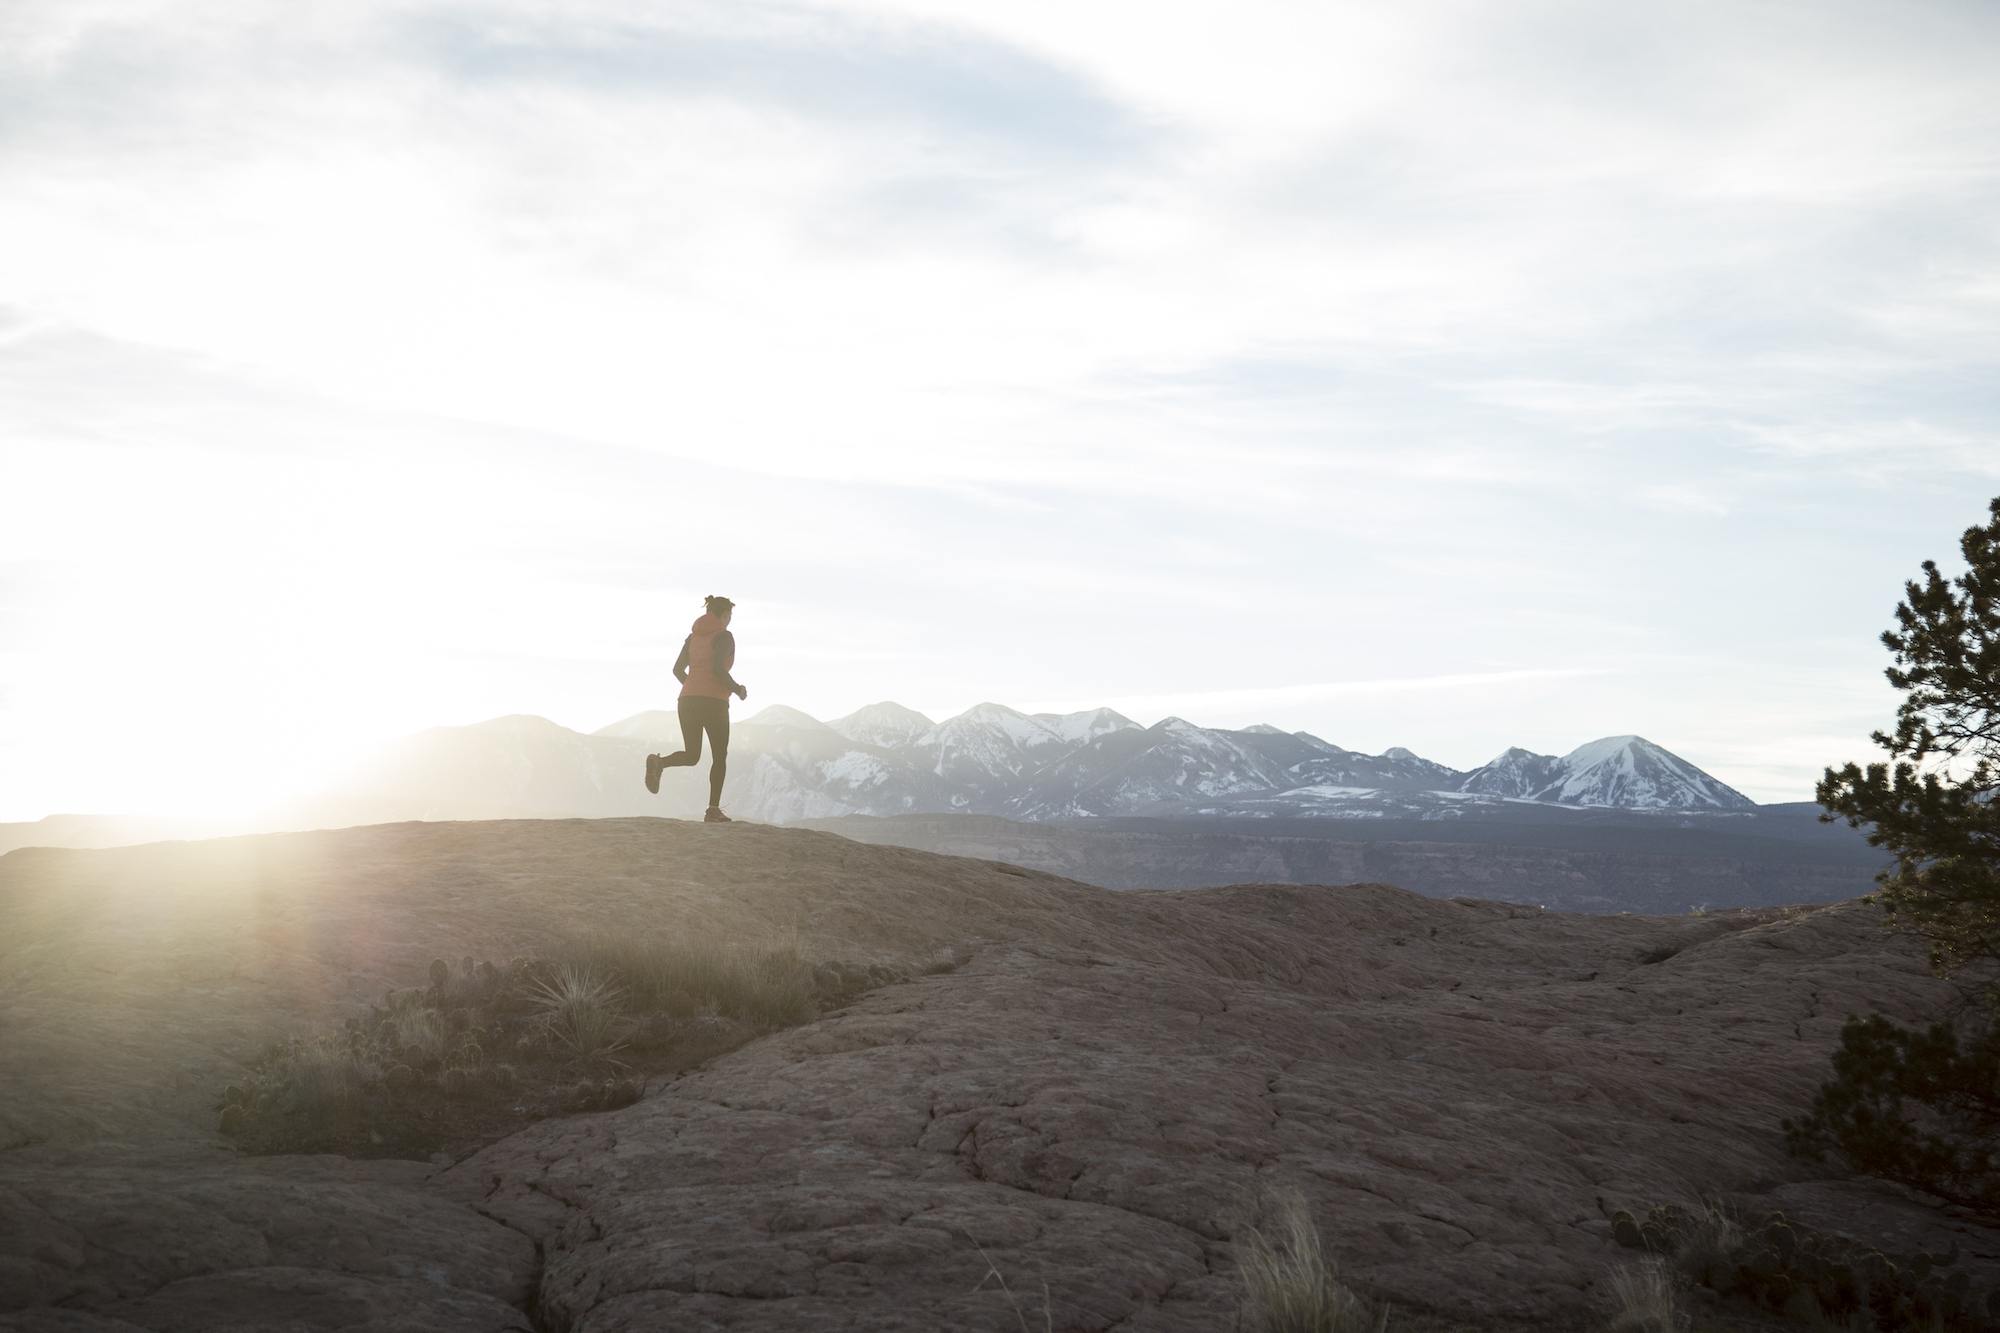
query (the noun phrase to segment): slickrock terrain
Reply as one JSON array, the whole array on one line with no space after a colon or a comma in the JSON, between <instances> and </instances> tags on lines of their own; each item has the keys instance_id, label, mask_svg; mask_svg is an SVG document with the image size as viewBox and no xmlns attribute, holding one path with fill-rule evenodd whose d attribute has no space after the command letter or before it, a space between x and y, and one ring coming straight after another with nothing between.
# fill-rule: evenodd
<instances>
[{"instance_id":1,"label":"slickrock terrain","mask_svg":"<svg viewBox=\"0 0 2000 1333\"><path fill-rule=\"evenodd\" d=\"M938 1329L1213 1330L1231 1328L1239 1303L1230 1245L1275 1188L1302 1189L1347 1281L1404 1309L1476 1328L1600 1328L1607 1280L1632 1255L1610 1239L1612 1212L1720 1195L1875 1244L1958 1254L1976 1285L2000 1279L2000 1237L1902 1197L1786 1158L1777 1121L1804 1108L1850 1011L1926 1017L1946 995L1910 946L1860 903L1666 918L1573 916L1367 885L1116 893L1009 866L852 842L808 830L625 820L398 825L98 851L20 850L0 864L0 1327L41 1329ZM814 957L915 968L955 949L957 970L877 989L817 1021L754 1041L611 1112L546 1121L450 1163L242 1157L215 1132L220 1089L266 1039L360 1010L387 987L414 983L431 957L507 956L563 930L671 929L758 945L793 936Z\"/></svg>"}]
</instances>

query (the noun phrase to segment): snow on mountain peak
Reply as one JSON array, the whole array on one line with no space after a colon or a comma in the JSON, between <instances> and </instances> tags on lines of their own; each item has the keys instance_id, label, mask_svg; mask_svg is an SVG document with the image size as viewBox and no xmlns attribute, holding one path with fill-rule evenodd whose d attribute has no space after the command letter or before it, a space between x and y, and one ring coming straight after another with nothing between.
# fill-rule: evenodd
<instances>
[{"instance_id":1,"label":"snow on mountain peak","mask_svg":"<svg viewBox=\"0 0 2000 1333\"><path fill-rule=\"evenodd\" d=\"M1064 714L1038 713L1031 715L1034 720L1041 723L1067 742L1078 745L1087 743L1099 736L1117 731L1136 729L1139 724L1109 708L1100 708Z\"/></svg>"},{"instance_id":2,"label":"snow on mountain peak","mask_svg":"<svg viewBox=\"0 0 2000 1333\"><path fill-rule=\"evenodd\" d=\"M938 724L924 739L924 744L933 744L941 737L959 734L974 730L996 733L1019 745L1038 745L1058 738L1054 730L1042 722L1007 706L989 701L980 703Z\"/></svg>"},{"instance_id":3,"label":"snow on mountain peak","mask_svg":"<svg viewBox=\"0 0 2000 1333\"><path fill-rule=\"evenodd\" d=\"M861 708L828 724L831 728L851 741L880 748L893 749L912 744L935 727L936 723L922 713L891 701L882 701Z\"/></svg>"},{"instance_id":4,"label":"snow on mountain peak","mask_svg":"<svg viewBox=\"0 0 2000 1333\"><path fill-rule=\"evenodd\" d=\"M1673 753L1637 735L1605 737L1584 744L1559 760L1560 778L1535 798L1567 804L1662 809L1750 809L1754 802Z\"/></svg>"},{"instance_id":5,"label":"snow on mountain peak","mask_svg":"<svg viewBox=\"0 0 2000 1333\"><path fill-rule=\"evenodd\" d=\"M1622 735L1601 738L1585 743L1562 757L1564 763L1574 768L1596 764L1621 755L1651 750L1666 754L1659 747L1637 735Z\"/></svg>"},{"instance_id":6,"label":"snow on mountain peak","mask_svg":"<svg viewBox=\"0 0 2000 1333\"><path fill-rule=\"evenodd\" d=\"M1555 756L1546 755L1520 747L1510 747L1489 762L1489 766L1511 761L1516 762L1527 760L1552 760Z\"/></svg>"},{"instance_id":7,"label":"snow on mountain peak","mask_svg":"<svg viewBox=\"0 0 2000 1333\"><path fill-rule=\"evenodd\" d=\"M826 724L798 709L782 705L770 705L744 721L742 725L773 727L792 727L816 730L831 730Z\"/></svg>"},{"instance_id":8,"label":"snow on mountain peak","mask_svg":"<svg viewBox=\"0 0 2000 1333\"><path fill-rule=\"evenodd\" d=\"M940 777L986 782L996 778L1014 779L1046 762L1050 751L1068 748L1060 735L1046 724L1006 706L987 701L939 723L914 743L931 757L932 770Z\"/></svg>"},{"instance_id":9,"label":"snow on mountain peak","mask_svg":"<svg viewBox=\"0 0 2000 1333\"><path fill-rule=\"evenodd\" d=\"M1545 799L1540 794L1563 775L1563 761L1554 756L1540 754L1518 747L1510 747L1486 764L1466 775L1457 785L1457 790L1502 798Z\"/></svg>"},{"instance_id":10,"label":"snow on mountain peak","mask_svg":"<svg viewBox=\"0 0 2000 1333\"><path fill-rule=\"evenodd\" d=\"M768 706L744 724L740 788L745 806L773 817L952 810L1034 819L1117 814L1281 813L1351 817L1399 810L1435 812L1445 801L1495 809L1520 800L1554 807L1732 814L1756 808L1747 798L1641 735L1595 738L1559 757L1513 747L1470 774L1460 774L1399 746L1373 756L1346 751L1312 735L1260 724L1238 730L1205 728L1173 715L1144 728L1110 709L1031 715L988 701L939 723L891 701L882 700L828 725L791 706ZM637 749L672 750L681 740L676 713L658 708L615 722L586 738L539 717L518 715L423 733L410 743L419 746L473 745L485 765L496 751L508 755L508 773L587 762L590 791L610 792L607 773L632 770ZM508 789L509 811L554 809L533 791Z\"/></svg>"}]
</instances>

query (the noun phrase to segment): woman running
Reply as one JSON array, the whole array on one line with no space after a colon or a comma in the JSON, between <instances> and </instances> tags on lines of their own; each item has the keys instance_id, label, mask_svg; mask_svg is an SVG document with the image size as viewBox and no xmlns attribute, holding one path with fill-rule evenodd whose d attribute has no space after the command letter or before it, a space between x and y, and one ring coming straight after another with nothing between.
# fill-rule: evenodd
<instances>
[{"instance_id":1,"label":"woman running","mask_svg":"<svg viewBox=\"0 0 2000 1333\"><path fill-rule=\"evenodd\" d=\"M694 766L701 758L703 732L707 735L713 756L709 778L710 800L703 820L713 823L734 822L720 810L720 797L725 778L729 728L729 695L747 700L747 689L731 677L735 648L733 636L727 628L733 616L733 603L724 596L705 597L706 612L695 621L672 670L682 685L677 710L683 735L683 750L670 755L648 754L645 781L648 791L657 794L662 770L669 767Z\"/></svg>"}]
</instances>

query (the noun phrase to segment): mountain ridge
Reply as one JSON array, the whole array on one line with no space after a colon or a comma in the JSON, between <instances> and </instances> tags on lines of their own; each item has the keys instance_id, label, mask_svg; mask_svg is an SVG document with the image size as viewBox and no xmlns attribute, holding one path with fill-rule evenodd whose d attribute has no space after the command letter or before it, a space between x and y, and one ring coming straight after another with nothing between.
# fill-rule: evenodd
<instances>
[{"instance_id":1,"label":"mountain ridge","mask_svg":"<svg viewBox=\"0 0 2000 1333\"><path fill-rule=\"evenodd\" d=\"M1369 756L1311 734L1265 724L1215 729L1172 715L1145 726L1109 708L1032 714L991 700L940 720L885 699L828 722L781 703L741 720L734 734L725 804L742 817L769 823L860 815L938 813L989 814L1030 821L1114 816L1260 818L1459 818L1522 803L1560 809L1604 808L1678 815L1749 813L1756 803L1690 762L1636 734L1597 738L1557 757L1513 747L1475 770L1459 771L1398 746ZM698 813L705 803L706 765L669 771L656 798L636 780L647 751L679 747L678 720L668 711L650 709L585 734L521 713L457 728L432 728L401 740L341 790L323 793L296 813L319 824L401 818L587 817Z\"/></svg>"},{"instance_id":2,"label":"mountain ridge","mask_svg":"<svg viewBox=\"0 0 2000 1333\"><path fill-rule=\"evenodd\" d=\"M1034 714L989 702L940 721L886 699L827 723L781 703L740 721L732 740L725 805L741 819L781 823L855 815L978 814L1032 821L1121 817L1251 820L1499 820L1600 809L1686 819L1753 815L1758 805L1683 758L1636 734L1598 738L1557 757L1513 747L1476 769L1461 772L1397 746L1369 756L1308 733L1263 724L1212 729L1175 716L1144 726L1110 708ZM511 714L465 725L432 727L400 737L317 793L240 822L235 831L342 826L378 822L508 818L697 817L706 804L707 764L668 771L656 796L640 783L646 753L679 749L682 734L674 712L654 708L581 733L534 714ZM131 821L102 820L103 832L10 825L0 832L0 850L47 839L102 845Z\"/></svg>"}]
</instances>

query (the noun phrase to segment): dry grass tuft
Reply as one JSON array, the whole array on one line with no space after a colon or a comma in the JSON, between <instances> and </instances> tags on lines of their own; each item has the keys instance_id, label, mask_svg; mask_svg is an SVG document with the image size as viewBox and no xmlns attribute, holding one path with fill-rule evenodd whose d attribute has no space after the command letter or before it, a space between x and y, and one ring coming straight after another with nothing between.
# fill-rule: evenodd
<instances>
[{"instance_id":1,"label":"dry grass tuft","mask_svg":"<svg viewBox=\"0 0 2000 1333\"><path fill-rule=\"evenodd\" d=\"M616 1034L622 1012L623 991L601 972L590 965L567 962L556 965L550 975L534 982L530 996L540 1013L541 1023L551 1038L578 1060L609 1060L624 1043Z\"/></svg>"},{"instance_id":2,"label":"dry grass tuft","mask_svg":"<svg viewBox=\"0 0 2000 1333\"><path fill-rule=\"evenodd\" d=\"M381 1075L379 1067L356 1052L351 1046L333 1036L321 1035L297 1043L290 1051L291 1090L297 1106L307 1109L333 1109L350 1105L359 1098L367 1085Z\"/></svg>"},{"instance_id":3,"label":"dry grass tuft","mask_svg":"<svg viewBox=\"0 0 2000 1333\"><path fill-rule=\"evenodd\" d=\"M688 1018L717 1012L764 1030L790 1026L810 1020L816 1013L815 971L796 944L754 951L709 940L598 934L578 937L560 944L554 953L561 965L590 969L623 990L636 1008Z\"/></svg>"},{"instance_id":4,"label":"dry grass tuft","mask_svg":"<svg viewBox=\"0 0 2000 1333\"><path fill-rule=\"evenodd\" d=\"M1261 1333L1379 1333L1388 1326L1388 1311L1375 1309L1373 1304L1342 1284L1325 1253L1303 1196L1294 1190L1275 1199L1275 1223L1268 1232L1252 1228L1238 1245L1238 1265L1245 1288L1244 1316L1246 1326Z\"/></svg>"},{"instance_id":5,"label":"dry grass tuft","mask_svg":"<svg viewBox=\"0 0 2000 1333\"><path fill-rule=\"evenodd\" d=\"M987 1271L975 1288L975 1292L983 1288L988 1279L995 1280L1010 1306L1022 1333L1032 1333L1025 1311L993 1259L984 1248L975 1241L973 1245L987 1265ZM1048 1285L1043 1283L1043 1296L1042 1326L1045 1333L1053 1333L1053 1311Z\"/></svg>"},{"instance_id":6,"label":"dry grass tuft","mask_svg":"<svg viewBox=\"0 0 2000 1333\"><path fill-rule=\"evenodd\" d=\"M396 1044L424 1064L442 1061L449 1033L446 1019L440 1011L426 1006L408 1006L395 1011L391 1020Z\"/></svg>"},{"instance_id":7,"label":"dry grass tuft","mask_svg":"<svg viewBox=\"0 0 2000 1333\"><path fill-rule=\"evenodd\" d=\"M909 973L883 965L809 961L794 935L759 949L708 939L637 934L578 937L505 963L431 960L425 987L391 990L377 1007L311 1035L276 1044L254 1059L217 1105L223 1132L250 1151L354 1151L367 1155L426 1155L442 1143L476 1142L539 1116L615 1109L641 1097L647 1077L677 1073L768 1031L794 1026L878 986L909 980Z\"/></svg>"},{"instance_id":8,"label":"dry grass tuft","mask_svg":"<svg viewBox=\"0 0 2000 1333\"><path fill-rule=\"evenodd\" d=\"M1674 1256L1677 1267L1687 1276L1697 1282L1711 1283L1733 1263L1745 1246L1744 1230L1719 1201L1704 1198L1698 1212L1692 1213L1684 1224Z\"/></svg>"},{"instance_id":9,"label":"dry grass tuft","mask_svg":"<svg viewBox=\"0 0 2000 1333\"><path fill-rule=\"evenodd\" d=\"M1622 1267L1613 1273L1609 1286L1614 1306L1606 1333L1682 1333L1688 1323L1680 1312L1680 1292L1671 1269L1665 1261L1655 1258Z\"/></svg>"}]
</instances>

